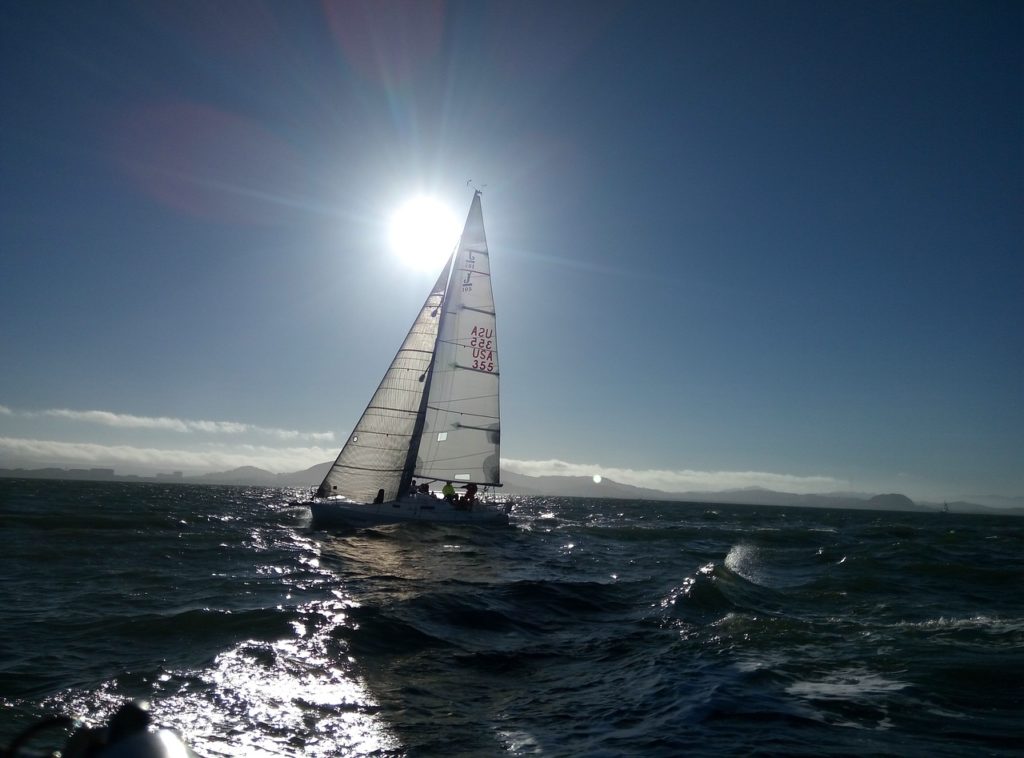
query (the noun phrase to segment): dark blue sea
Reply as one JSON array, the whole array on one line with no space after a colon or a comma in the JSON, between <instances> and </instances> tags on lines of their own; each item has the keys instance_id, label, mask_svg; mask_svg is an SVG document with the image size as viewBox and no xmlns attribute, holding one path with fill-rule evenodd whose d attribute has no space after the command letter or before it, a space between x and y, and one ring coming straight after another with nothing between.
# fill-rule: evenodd
<instances>
[{"instance_id":1,"label":"dark blue sea","mask_svg":"<svg viewBox=\"0 0 1024 758\"><path fill-rule=\"evenodd\" d=\"M1009 517L538 498L518 502L510 529L408 525L333 534L310 530L308 508L289 504L297 493L273 489L118 483L0 480L0 746L44 715L67 712L98 725L128 697L150 699L156 721L177 731L202 756L683 756L783 755L1020 756L1024 747L1024 519ZM38 747L56 749L64 740L58 732Z\"/></svg>"}]
</instances>

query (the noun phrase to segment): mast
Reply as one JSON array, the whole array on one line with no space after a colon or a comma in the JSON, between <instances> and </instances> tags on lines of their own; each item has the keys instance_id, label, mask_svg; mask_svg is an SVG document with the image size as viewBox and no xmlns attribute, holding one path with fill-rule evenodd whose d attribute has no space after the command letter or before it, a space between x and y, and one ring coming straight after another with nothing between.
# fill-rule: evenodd
<instances>
[{"instance_id":1,"label":"mast","mask_svg":"<svg viewBox=\"0 0 1024 758\"><path fill-rule=\"evenodd\" d=\"M399 486L397 497L407 492L413 479L426 415L427 404L436 356L437 341L443 326L445 311L445 301L450 288L453 274L453 263L459 249L459 243L457 242L446 264L447 279L441 301L436 310L439 314L437 335L435 335L430 362L423 376L424 387L408 452Z\"/></svg>"}]
</instances>

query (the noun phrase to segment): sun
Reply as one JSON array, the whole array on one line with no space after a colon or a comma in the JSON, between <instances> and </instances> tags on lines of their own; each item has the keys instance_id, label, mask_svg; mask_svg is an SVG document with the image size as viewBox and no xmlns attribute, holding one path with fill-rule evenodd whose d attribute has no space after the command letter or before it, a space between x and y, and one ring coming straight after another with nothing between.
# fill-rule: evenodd
<instances>
[{"instance_id":1,"label":"sun","mask_svg":"<svg viewBox=\"0 0 1024 758\"><path fill-rule=\"evenodd\" d=\"M449 207L435 197L423 195L414 198L403 205L392 215L389 227L389 238L392 249L405 264L414 269L436 271L442 266L456 244L460 230L458 217Z\"/></svg>"}]
</instances>

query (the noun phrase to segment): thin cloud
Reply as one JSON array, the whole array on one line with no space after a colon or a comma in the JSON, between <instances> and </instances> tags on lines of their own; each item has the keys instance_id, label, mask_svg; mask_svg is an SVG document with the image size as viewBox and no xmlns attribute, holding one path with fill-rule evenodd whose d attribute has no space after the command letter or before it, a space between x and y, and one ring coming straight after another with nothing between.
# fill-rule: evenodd
<instances>
[{"instance_id":1,"label":"thin cloud","mask_svg":"<svg viewBox=\"0 0 1024 758\"><path fill-rule=\"evenodd\" d=\"M77 411L66 409L50 409L41 411L39 415L81 422L94 423L110 427L134 429L138 428L168 430L178 432L189 432L189 427L187 423L179 419L164 417L145 417L94 410L84 411Z\"/></svg>"},{"instance_id":2,"label":"thin cloud","mask_svg":"<svg viewBox=\"0 0 1024 758\"><path fill-rule=\"evenodd\" d=\"M718 491L751 488L755 487L800 494L808 494L843 490L849 488L849 482L826 476L800 476L791 474L751 471L710 471L653 469L643 470L564 462L556 459L535 461L503 459L502 466L507 470L530 476L574 476L591 477L595 474L620 483L672 493L695 491Z\"/></svg>"},{"instance_id":3,"label":"thin cloud","mask_svg":"<svg viewBox=\"0 0 1024 758\"><path fill-rule=\"evenodd\" d=\"M47 409L36 414L28 413L22 415L40 415L72 421L98 424L110 427L125 429L145 429L169 431L180 433L200 433L218 435L260 434L284 440L304 440L324 442L334 441L335 437L333 432L308 432L264 427L245 423L228 421L194 420L165 417L151 417L97 410L78 411L67 409ZM6 409L8 413L13 413L10 409Z\"/></svg>"},{"instance_id":4,"label":"thin cloud","mask_svg":"<svg viewBox=\"0 0 1024 758\"><path fill-rule=\"evenodd\" d=\"M8 407L0 404L0 415L12 415L13 411Z\"/></svg>"},{"instance_id":5,"label":"thin cloud","mask_svg":"<svg viewBox=\"0 0 1024 758\"><path fill-rule=\"evenodd\" d=\"M254 445L210 446L195 450L170 449L121 445L109 445L7 437L0 437L0 455L42 466L63 466L68 464L137 469L141 467L198 472L220 471L245 466L253 466L277 473L299 471L333 458L336 452L316 446L280 448Z\"/></svg>"}]
</instances>

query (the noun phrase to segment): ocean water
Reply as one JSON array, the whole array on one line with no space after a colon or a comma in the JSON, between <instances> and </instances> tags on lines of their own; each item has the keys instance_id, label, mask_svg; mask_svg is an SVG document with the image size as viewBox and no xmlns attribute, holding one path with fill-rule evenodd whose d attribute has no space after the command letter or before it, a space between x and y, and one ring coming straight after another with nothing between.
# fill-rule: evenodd
<instances>
[{"instance_id":1,"label":"ocean water","mask_svg":"<svg viewBox=\"0 0 1024 758\"><path fill-rule=\"evenodd\" d=\"M148 698L158 723L176 729L201 756L444 756L1022 755L1024 735L1024 518L867 512L576 499L523 499L508 529L405 525L340 534L311 531L308 509L288 504L296 493L260 488L0 480L0 746L45 714L70 712L98 725L127 698ZM59 748L59 733L38 747Z\"/></svg>"}]
</instances>

